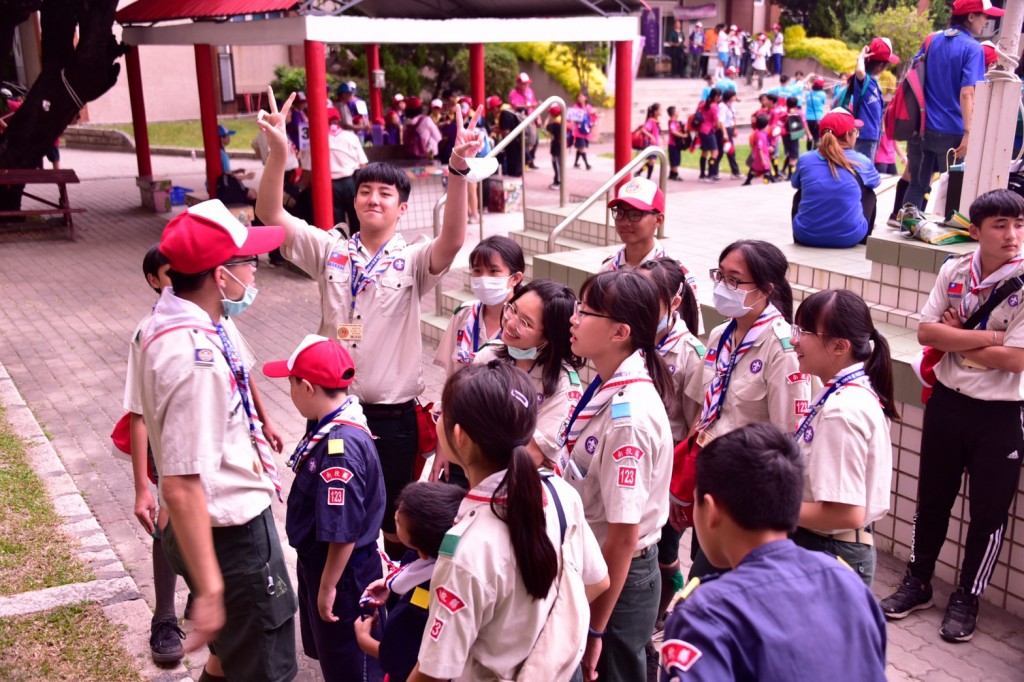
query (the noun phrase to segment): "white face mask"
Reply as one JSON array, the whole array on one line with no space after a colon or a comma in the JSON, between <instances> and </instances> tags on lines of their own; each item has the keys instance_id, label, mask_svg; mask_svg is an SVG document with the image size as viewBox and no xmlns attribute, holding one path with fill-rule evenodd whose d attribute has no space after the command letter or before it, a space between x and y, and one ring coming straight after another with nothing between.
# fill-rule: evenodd
<instances>
[{"instance_id":1,"label":"white face mask","mask_svg":"<svg viewBox=\"0 0 1024 682\"><path fill-rule=\"evenodd\" d=\"M512 289L509 285L510 276L506 277L471 277L471 288L475 297L485 305L498 305L506 300Z\"/></svg>"},{"instance_id":2,"label":"white face mask","mask_svg":"<svg viewBox=\"0 0 1024 682\"><path fill-rule=\"evenodd\" d=\"M752 306L745 305L746 295L750 292L740 289L734 290L727 287L724 282L720 282L715 285L713 292L713 303L717 312L726 317L731 318L739 318L750 312Z\"/></svg>"},{"instance_id":3,"label":"white face mask","mask_svg":"<svg viewBox=\"0 0 1024 682\"><path fill-rule=\"evenodd\" d=\"M539 351L539 347L532 347L524 349L520 349L510 345L506 346L506 347L510 357L516 360L535 360Z\"/></svg>"}]
</instances>

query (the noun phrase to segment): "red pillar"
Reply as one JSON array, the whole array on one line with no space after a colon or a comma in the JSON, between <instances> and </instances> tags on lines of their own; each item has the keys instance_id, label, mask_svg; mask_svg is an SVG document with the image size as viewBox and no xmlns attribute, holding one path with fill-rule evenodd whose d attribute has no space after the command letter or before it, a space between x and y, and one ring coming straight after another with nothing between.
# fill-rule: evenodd
<instances>
[{"instance_id":1,"label":"red pillar","mask_svg":"<svg viewBox=\"0 0 1024 682\"><path fill-rule=\"evenodd\" d=\"M632 52L633 40L615 42L615 62L616 66L615 79L615 169L619 170L628 164L631 159L631 116L633 76L632 72L633 64Z\"/></svg>"},{"instance_id":2,"label":"red pillar","mask_svg":"<svg viewBox=\"0 0 1024 682\"><path fill-rule=\"evenodd\" d=\"M217 182L223 171L220 156L220 141L217 128L216 104L213 71L213 47L209 45L198 45L194 45L195 53L197 80L199 94L202 131L207 180L207 189L212 199Z\"/></svg>"},{"instance_id":3,"label":"red pillar","mask_svg":"<svg viewBox=\"0 0 1024 682\"><path fill-rule=\"evenodd\" d=\"M304 44L307 78L306 91L308 102L307 110L309 118L310 148L312 167L311 186L312 184L314 222L320 229L329 230L334 226L333 213L333 199L329 158L327 110L328 103L327 94L325 45L321 42L306 40Z\"/></svg>"},{"instance_id":4,"label":"red pillar","mask_svg":"<svg viewBox=\"0 0 1024 682\"><path fill-rule=\"evenodd\" d=\"M151 157L140 65L138 46L131 46L126 56L126 67L136 151L138 171L139 177L152 177Z\"/></svg>"},{"instance_id":5,"label":"red pillar","mask_svg":"<svg viewBox=\"0 0 1024 682\"><path fill-rule=\"evenodd\" d=\"M486 95L485 90L485 69L484 48L484 44L469 44L469 59L471 82L471 94L474 104L474 108L485 104Z\"/></svg>"},{"instance_id":6,"label":"red pillar","mask_svg":"<svg viewBox=\"0 0 1024 682\"><path fill-rule=\"evenodd\" d=\"M366 50L369 88L368 92L369 102L369 115L371 124L383 118L382 94L380 89L375 86L373 72L380 69L380 64L379 45L375 44L366 44Z\"/></svg>"}]
</instances>

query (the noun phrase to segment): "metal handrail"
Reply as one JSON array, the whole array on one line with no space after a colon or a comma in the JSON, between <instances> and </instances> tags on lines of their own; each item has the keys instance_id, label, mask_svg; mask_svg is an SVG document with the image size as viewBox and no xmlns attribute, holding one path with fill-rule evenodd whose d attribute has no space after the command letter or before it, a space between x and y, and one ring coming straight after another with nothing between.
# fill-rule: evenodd
<instances>
[{"instance_id":1,"label":"metal handrail","mask_svg":"<svg viewBox=\"0 0 1024 682\"><path fill-rule=\"evenodd\" d=\"M635 168L645 163L648 157L655 156L660 163L659 185L664 193L667 187L668 171L668 160L665 152L661 147L651 146L645 149L618 171L587 199L575 209L560 223L553 229L548 239L548 253L553 252L558 237L565 228L576 219L600 197L604 195L612 188L631 173ZM658 234L659 239L664 237L664 223L659 227Z\"/></svg>"}]
</instances>

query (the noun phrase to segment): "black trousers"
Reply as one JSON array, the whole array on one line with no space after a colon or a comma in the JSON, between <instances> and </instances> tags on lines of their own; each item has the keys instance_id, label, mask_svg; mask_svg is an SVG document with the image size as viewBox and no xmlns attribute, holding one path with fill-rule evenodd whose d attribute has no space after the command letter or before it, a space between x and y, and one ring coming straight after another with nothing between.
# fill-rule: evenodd
<instances>
[{"instance_id":1,"label":"black trousers","mask_svg":"<svg viewBox=\"0 0 1024 682\"><path fill-rule=\"evenodd\" d=\"M360 228L354 205L355 193L356 188L353 176L332 180L334 220L335 224L345 222L348 226L348 232L350 236L358 232Z\"/></svg>"},{"instance_id":2,"label":"black trousers","mask_svg":"<svg viewBox=\"0 0 1024 682\"><path fill-rule=\"evenodd\" d=\"M403 488L412 481L418 442L418 429L414 400L395 405L379 404L362 404L370 431L376 436L375 443L384 477L386 496L386 506L381 528L385 533L394 534L396 530L394 516L396 499Z\"/></svg>"},{"instance_id":3,"label":"black trousers","mask_svg":"<svg viewBox=\"0 0 1024 682\"><path fill-rule=\"evenodd\" d=\"M926 406L923 425L917 509L909 571L923 582L930 582L941 549L945 541L951 511L959 490L964 470L968 473L970 519L958 585L975 596L981 595L992 576L1004 538L1009 509L1018 487L1024 441L1024 403L980 400L964 395L938 383Z\"/></svg>"}]
</instances>

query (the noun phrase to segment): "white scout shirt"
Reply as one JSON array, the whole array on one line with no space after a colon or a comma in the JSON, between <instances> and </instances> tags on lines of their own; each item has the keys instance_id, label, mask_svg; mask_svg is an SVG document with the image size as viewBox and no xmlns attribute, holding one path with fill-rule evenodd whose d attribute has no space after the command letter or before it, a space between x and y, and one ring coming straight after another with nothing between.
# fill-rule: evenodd
<instances>
[{"instance_id":1,"label":"white scout shirt","mask_svg":"<svg viewBox=\"0 0 1024 682\"><path fill-rule=\"evenodd\" d=\"M808 410L813 389L820 387L820 381L808 374L800 372L798 359L790 341L790 324L780 317L764 328L751 347L738 362L733 372L719 417L706 429L709 438L714 438L751 423L770 422L786 433L793 433ZM690 394L691 398L704 402L704 395L708 390L715 375L717 349L728 321L712 330L708 340L707 351L703 365L701 395Z\"/></svg>"},{"instance_id":2,"label":"white scout shirt","mask_svg":"<svg viewBox=\"0 0 1024 682\"><path fill-rule=\"evenodd\" d=\"M669 504L668 489L671 473L673 450L671 428L664 405L647 372L642 355L638 351L625 360L616 373L602 386L612 394L583 425L569 457L571 465L562 467L564 478L578 491L586 509L587 520L602 546L607 539L608 524L638 524L637 550L642 550L659 542L662 529L668 518ZM641 378L628 383L616 380L620 374ZM591 399L592 403L601 399L600 391Z\"/></svg>"},{"instance_id":3,"label":"white scout shirt","mask_svg":"<svg viewBox=\"0 0 1024 682\"><path fill-rule=\"evenodd\" d=\"M862 376L844 385L831 394L800 436L798 442L806 467L804 501L841 503L865 508L865 526L883 518L889 511L892 471L892 450L889 419L884 415L881 404L867 376ZM864 368L862 363L857 363L840 371L822 392L842 377ZM811 529L831 533L854 529Z\"/></svg>"},{"instance_id":4,"label":"white scout shirt","mask_svg":"<svg viewBox=\"0 0 1024 682\"><path fill-rule=\"evenodd\" d=\"M478 320L479 325L475 348L480 349L488 342L498 338L501 332L500 326L492 331L486 327L482 314L482 307L479 301L474 300L462 304L455 311L439 343L433 360L434 364L445 369L448 376L472 363L474 352L474 340L472 332L466 335L467 328L472 331L474 322Z\"/></svg>"},{"instance_id":5,"label":"white scout shirt","mask_svg":"<svg viewBox=\"0 0 1024 682\"><path fill-rule=\"evenodd\" d=\"M243 525L270 506L274 485L264 473L258 453L250 437L250 422L242 403L241 396L213 324L206 312L195 304L175 296L169 287L164 289L142 338L141 401L157 471L163 476L199 475L205 493L211 525L215 527ZM237 330L227 329L236 350L242 347Z\"/></svg>"},{"instance_id":6,"label":"white scout shirt","mask_svg":"<svg viewBox=\"0 0 1024 682\"><path fill-rule=\"evenodd\" d=\"M350 354L358 371L348 391L366 404L400 404L416 398L424 388L421 363L420 297L440 282L447 270L436 275L430 274L430 255L433 242L425 241L408 245L398 233L383 248L381 263L391 263L376 281L369 284L357 294L353 308L352 278L356 267L350 255L354 250L361 264L366 265L375 257L356 239L345 240L338 231L326 231L304 224L296 230L291 246L281 246L282 255L316 280L321 294L321 320L318 332L322 336L339 339Z\"/></svg>"},{"instance_id":7,"label":"white scout shirt","mask_svg":"<svg viewBox=\"0 0 1024 682\"><path fill-rule=\"evenodd\" d=\"M461 504L454 526L444 538L432 578L428 618L419 653L419 670L425 674L437 678L461 681L511 679L534 645L545 623L555 598L554 582L546 598L538 600L529 595L516 565L507 524L496 516L491 508L493 494L506 473L502 470L488 477L469 492ZM584 585L596 584L607 575L607 567L593 533L585 522L582 502L574 490L559 479L551 477L568 522L563 544L556 507L546 486L544 491L547 537L558 550L560 561L571 559L565 568L578 565ZM589 610L589 604L581 603L579 610Z\"/></svg>"},{"instance_id":8,"label":"white scout shirt","mask_svg":"<svg viewBox=\"0 0 1024 682\"><path fill-rule=\"evenodd\" d=\"M990 401L1024 401L1024 374L992 369L982 369L963 365L963 355L947 351L935 368L936 377L946 387L973 398ZM928 300L921 312L920 323L939 323L943 313L950 307L959 308L963 295L970 289L971 253L961 257L948 259L942 266ZM1011 295L994 308L988 319L986 329L1005 332L1004 345L1019 348L1024 347L1024 296L1018 293ZM980 295L979 300L982 305L997 285ZM1024 274L1023 263L1007 277Z\"/></svg>"},{"instance_id":9,"label":"white scout shirt","mask_svg":"<svg viewBox=\"0 0 1024 682\"><path fill-rule=\"evenodd\" d=\"M559 437L582 396L582 386L577 372L571 366L563 364L557 389L552 396L544 396L543 373L541 366L534 365L528 373L537 393L537 421L533 437L542 453L548 460L555 460L560 447ZM492 342L481 348L473 363L485 363L498 357L497 352L504 345L499 342Z\"/></svg>"},{"instance_id":10,"label":"white scout shirt","mask_svg":"<svg viewBox=\"0 0 1024 682\"><path fill-rule=\"evenodd\" d=\"M673 441L677 443L685 439L690 429L700 415L701 403L689 396L701 393L702 387L702 374L703 360L706 350L697 337L692 334L681 319L677 316L671 329L664 339L658 345L658 349L672 376L675 389L675 402L668 414L671 426Z\"/></svg>"}]
</instances>

